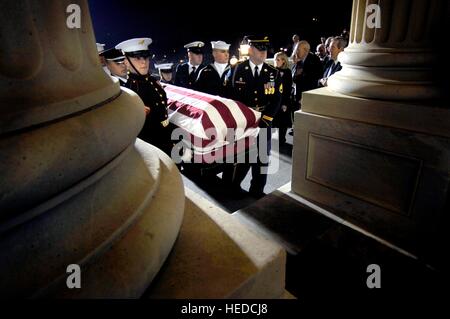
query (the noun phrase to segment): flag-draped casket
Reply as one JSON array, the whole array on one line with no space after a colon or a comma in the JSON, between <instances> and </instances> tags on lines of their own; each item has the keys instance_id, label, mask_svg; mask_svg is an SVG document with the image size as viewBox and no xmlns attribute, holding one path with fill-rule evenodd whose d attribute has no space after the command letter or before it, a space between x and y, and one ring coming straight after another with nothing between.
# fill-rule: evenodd
<instances>
[{"instance_id":1,"label":"flag-draped casket","mask_svg":"<svg viewBox=\"0 0 450 319\"><path fill-rule=\"evenodd\" d=\"M181 130L183 134L182 142L184 150L183 160L188 162L205 163L220 162L237 154L244 152L254 144L259 131L258 124L261 114L256 111L237 101L192 90L168 84L163 84L168 98L168 105L169 121Z\"/></svg>"}]
</instances>

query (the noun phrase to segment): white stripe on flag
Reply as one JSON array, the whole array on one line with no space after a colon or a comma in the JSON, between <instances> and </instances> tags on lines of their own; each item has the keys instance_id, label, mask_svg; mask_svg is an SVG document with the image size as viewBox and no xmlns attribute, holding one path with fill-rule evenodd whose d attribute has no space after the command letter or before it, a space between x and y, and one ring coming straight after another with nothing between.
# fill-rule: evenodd
<instances>
[{"instance_id":1,"label":"white stripe on flag","mask_svg":"<svg viewBox=\"0 0 450 319\"><path fill-rule=\"evenodd\" d=\"M225 139L227 132L227 128L226 124L223 119L218 110L210 104L204 101L195 98L182 95L174 92L168 91L167 95L169 99L181 102L185 104L191 105L193 107L203 111L207 114L218 134L217 138L221 140Z\"/></svg>"},{"instance_id":2,"label":"white stripe on flag","mask_svg":"<svg viewBox=\"0 0 450 319\"><path fill-rule=\"evenodd\" d=\"M206 139L210 139L207 137L204 129L200 119L194 119L178 112L170 109L168 111L169 121L177 126L182 128L192 135Z\"/></svg>"}]
</instances>

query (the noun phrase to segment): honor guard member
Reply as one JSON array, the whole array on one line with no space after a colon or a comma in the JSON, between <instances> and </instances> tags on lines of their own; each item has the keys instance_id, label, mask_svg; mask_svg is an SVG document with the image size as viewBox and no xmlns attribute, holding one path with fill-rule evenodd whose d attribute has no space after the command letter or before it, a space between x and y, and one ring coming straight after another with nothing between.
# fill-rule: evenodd
<instances>
[{"instance_id":1,"label":"honor guard member","mask_svg":"<svg viewBox=\"0 0 450 319\"><path fill-rule=\"evenodd\" d=\"M188 55L188 62L178 65L175 75L175 85L180 86L187 88L192 88L200 70L200 69L204 67L203 62L203 52L204 42L199 41L195 41L187 44L183 47L187 49Z\"/></svg>"},{"instance_id":2,"label":"honor guard member","mask_svg":"<svg viewBox=\"0 0 450 319\"><path fill-rule=\"evenodd\" d=\"M165 63L161 64L155 64L155 69L156 67L159 71L160 81L162 83L170 84L173 84L173 63Z\"/></svg>"},{"instance_id":3,"label":"honor guard member","mask_svg":"<svg viewBox=\"0 0 450 319\"><path fill-rule=\"evenodd\" d=\"M127 68L124 62L125 58L121 50L118 50L114 48L111 48L100 53L100 56L104 56L106 66L111 77L119 80L119 84L124 87L127 80Z\"/></svg>"},{"instance_id":4,"label":"honor guard member","mask_svg":"<svg viewBox=\"0 0 450 319\"><path fill-rule=\"evenodd\" d=\"M109 76L109 72L106 66L105 60L103 56L100 54L104 51L105 45L106 44L96 43L97 53L98 51L99 56L99 60L102 67L106 74L107 73Z\"/></svg>"},{"instance_id":5,"label":"honor guard member","mask_svg":"<svg viewBox=\"0 0 450 319\"><path fill-rule=\"evenodd\" d=\"M201 69L198 76L193 88L196 90L207 93L213 95L224 96L224 82L226 73L230 70L229 57L229 50L230 44L226 43L223 41L213 41L211 43L214 62Z\"/></svg>"},{"instance_id":6,"label":"honor guard member","mask_svg":"<svg viewBox=\"0 0 450 319\"><path fill-rule=\"evenodd\" d=\"M159 148L170 156L171 148L172 147L167 110L167 99L165 91L149 73L150 61L150 53L148 47L152 41L150 38L135 38L119 43L115 48L122 51L125 56L125 61L128 71L128 79L125 86L126 87L136 92L143 101L145 106L146 118L144 125L138 137L147 142Z\"/></svg>"},{"instance_id":7,"label":"honor guard member","mask_svg":"<svg viewBox=\"0 0 450 319\"><path fill-rule=\"evenodd\" d=\"M258 152L256 163L251 165L247 162L243 164L238 163L233 170L227 169L224 174L224 183L231 183L231 188L235 194L243 193L240 185L250 168L252 168L252 177L250 189L250 195L256 198L260 198L264 196L264 189L267 179L268 158L270 153L271 145L271 132L272 122L280 106L283 89L278 70L264 62L267 57L267 51L270 44L267 36L246 36L249 46L249 59L234 66L228 73L225 80L226 91L229 98L242 102L252 109L261 112L261 118L259 123L260 131L257 144ZM265 149L260 149L262 145Z\"/></svg>"}]
</instances>

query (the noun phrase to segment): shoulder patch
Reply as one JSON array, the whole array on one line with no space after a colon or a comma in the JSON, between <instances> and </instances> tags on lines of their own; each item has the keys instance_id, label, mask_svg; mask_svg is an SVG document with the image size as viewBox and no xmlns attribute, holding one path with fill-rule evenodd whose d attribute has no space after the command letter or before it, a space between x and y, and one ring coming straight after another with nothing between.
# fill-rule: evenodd
<instances>
[{"instance_id":1,"label":"shoulder patch","mask_svg":"<svg viewBox=\"0 0 450 319\"><path fill-rule=\"evenodd\" d=\"M246 61L241 61L239 62L235 65L230 68L234 68L236 70L242 68L242 67Z\"/></svg>"},{"instance_id":2,"label":"shoulder patch","mask_svg":"<svg viewBox=\"0 0 450 319\"><path fill-rule=\"evenodd\" d=\"M268 70L273 71L279 71L273 66L269 64L265 63L264 64L264 68L265 66Z\"/></svg>"}]
</instances>

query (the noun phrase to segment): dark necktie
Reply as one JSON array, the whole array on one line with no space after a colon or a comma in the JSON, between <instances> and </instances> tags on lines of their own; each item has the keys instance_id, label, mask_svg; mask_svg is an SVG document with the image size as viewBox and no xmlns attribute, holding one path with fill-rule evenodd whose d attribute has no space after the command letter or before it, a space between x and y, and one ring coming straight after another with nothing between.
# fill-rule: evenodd
<instances>
[{"instance_id":1,"label":"dark necktie","mask_svg":"<svg viewBox=\"0 0 450 319\"><path fill-rule=\"evenodd\" d=\"M296 65L295 70L295 76L298 76L302 74L303 72L303 61L299 61Z\"/></svg>"},{"instance_id":2,"label":"dark necktie","mask_svg":"<svg viewBox=\"0 0 450 319\"><path fill-rule=\"evenodd\" d=\"M258 80L259 76L258 70L258 66L255 66L254 72L254 76L255 80Z\"/></svg>"},{"instance_id":3,"label":"dark necktie","mask_svg":"<svg viewBox=\"0 0 450 319\"><path fill-rule=\"evenodd\" d=\"M195 73L196 68L194 65L192 69L191 75L194 75Z\"/></svg>"}]
</instances>

